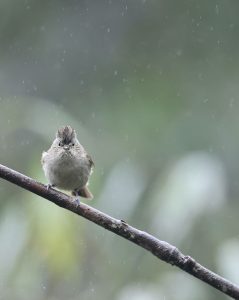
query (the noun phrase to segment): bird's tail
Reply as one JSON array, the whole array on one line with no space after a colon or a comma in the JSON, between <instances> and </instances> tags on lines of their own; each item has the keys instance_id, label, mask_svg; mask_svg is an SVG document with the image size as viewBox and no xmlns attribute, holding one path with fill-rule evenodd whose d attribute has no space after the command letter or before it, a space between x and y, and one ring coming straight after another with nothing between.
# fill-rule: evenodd
<instances>
[{"instance_id":1,"label":"bird's tail","mask_svg":"<svg viewBox=\"0 0 239 300\"><path fill-rule=\"evenodd\" d=\"M76 190L72 193L77 196L77 195L81 197L83 197L89 199L93 199L93 195L87 187L88 186L86 186L78 190Z\"/></svg>"}]
</instances>

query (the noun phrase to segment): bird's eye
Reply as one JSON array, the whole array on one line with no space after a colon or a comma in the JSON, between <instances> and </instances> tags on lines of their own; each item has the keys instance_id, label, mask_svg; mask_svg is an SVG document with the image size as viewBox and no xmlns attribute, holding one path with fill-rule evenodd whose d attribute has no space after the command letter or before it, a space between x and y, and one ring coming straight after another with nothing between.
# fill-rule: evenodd
<instances>
[{"instance_id":1,"label":"bird's eye","mask_svg":"<svg viewBox=\"0 0 239 300\"><path fill-rule=\"evenodd\" d=\"M74 146L76 144L73 143L70 145Z\"/></svg>"},{"instance_id":2,"label":"bird's eye","mask_svg":"<svg viewBox=\"0 0 239 300\"><path fill-rule=\"evenodd\" d=\"M62 146L61 142L57 145Z\"/></svg>"}]
</instances>

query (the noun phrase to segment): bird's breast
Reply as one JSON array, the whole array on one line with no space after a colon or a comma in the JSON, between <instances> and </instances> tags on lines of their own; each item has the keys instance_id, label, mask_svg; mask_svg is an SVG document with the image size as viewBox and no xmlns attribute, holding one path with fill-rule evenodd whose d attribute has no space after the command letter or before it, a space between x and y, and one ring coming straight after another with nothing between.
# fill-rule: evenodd
<instances>
[{"instance_id":1,"label":"bird's breast","mask_svg":"<svg viewBox=\"0 0 239 300\"><path fill-rule=\"evenodd\" d=\"M46 170L46 175L49 179L49 183L53 184L61 189L68 190L73 190L77 188L81 188L87 184L90 173L90 169L87 163L87 160L83 157L75 157L71 155L67 154L63 154L48 161L48 163L45 163L44 169Z\"/></svg>"}]
</instances>

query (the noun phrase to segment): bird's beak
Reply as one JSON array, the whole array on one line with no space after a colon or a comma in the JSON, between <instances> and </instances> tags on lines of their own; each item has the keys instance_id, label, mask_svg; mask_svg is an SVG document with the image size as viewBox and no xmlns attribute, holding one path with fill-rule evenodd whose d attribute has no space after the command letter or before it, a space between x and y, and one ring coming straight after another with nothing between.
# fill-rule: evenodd
<instances>
[{"instance_id":1,"label":"bird's beak","mask_svg":"<svg viewBox=\"0 0 239 300\"><path fill-rule=\"evenodd\" d=\"M68 145L64 145L63 148L65 150L69 150L69 146Z\"/></svg>"}]
</instances>

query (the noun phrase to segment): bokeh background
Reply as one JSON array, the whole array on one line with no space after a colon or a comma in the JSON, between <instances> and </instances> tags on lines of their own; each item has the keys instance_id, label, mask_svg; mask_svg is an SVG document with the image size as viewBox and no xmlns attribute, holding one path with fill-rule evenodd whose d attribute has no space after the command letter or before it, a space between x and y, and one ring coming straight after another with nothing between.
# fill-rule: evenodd
<instances>
[{"instance_id":1,"label":"bokeh background","mask_svg":"<svg viewBox=\"0 0 239 300\"><path fill-rule=\"evenodd\" d=\"M239 167L238 163L239 145L238 131L239 125L239 86L238 82L239 56L239 1L148 1L110 0L104 1L0 0L0 158L2 163L45 183L40 161L42 151L48 149L58 127L69 124L77 130L79 139L94 159L96 167L89 186L95 196L91 205L175 245L184 253L190 255L202 264L239 285ZM87 221L1 179L0 190L0 299L25 300L60 299L170 300L229 299L219 292L181 271L160 261L142 249Z\"/></svg>"}]
</instances>

